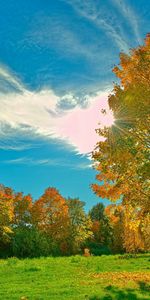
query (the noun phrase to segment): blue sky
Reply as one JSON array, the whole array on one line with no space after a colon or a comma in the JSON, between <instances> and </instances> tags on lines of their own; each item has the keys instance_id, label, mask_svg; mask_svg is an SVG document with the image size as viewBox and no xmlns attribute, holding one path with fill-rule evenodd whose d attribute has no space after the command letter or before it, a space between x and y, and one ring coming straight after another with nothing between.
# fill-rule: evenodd
<instances>
[{"instance_id":1,"label":"blue sky","mask_svg":"<svg viewBox=\"0 0 150 300\"><path fill-rule=\"evenodd\" d=\"M30 192L35 199L41 195L46 187L51 186L57 187L63 196L77 197L86 202L86 208L88 209L100 200L91 192L89 185L95 181L95 171L91 168L90 154L99 138L94 133L100 121L101 126L107 124L112 117L107 106L107 96L111 92L113 84L116 80L111 70L119 61L119 53L123 51L128 53L130 48L135 47L142 43L146 33L150 31L150 2L146 0L81 0L31 0L1 0L0 35L1 46L0 51L0 165L1 171L0 182L17 190L26 193ZM101 114L101 108L107 108L108 115L104 118Z\"/></svg>"}]
</instances>

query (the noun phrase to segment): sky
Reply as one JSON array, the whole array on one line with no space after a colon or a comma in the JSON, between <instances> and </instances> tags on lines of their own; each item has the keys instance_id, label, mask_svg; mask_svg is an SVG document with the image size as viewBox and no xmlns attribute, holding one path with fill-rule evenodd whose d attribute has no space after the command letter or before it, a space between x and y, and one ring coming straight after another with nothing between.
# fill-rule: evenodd
<instances>
[{"instance_id":1,"label":"sky","mask_svg":"<svg viewBox=\"0 0 150 300\"><path fill-rule=\"evenodd\" d=\"M79 198L86 203L87 210L101 200L105 204L110 203L106 200L102 200L92 193L90 184L95 182L96 171L92 168L91 153L100 138L94 130L100 126L111 125L113 118L112 114L108 107L107 99L113 88L113 83L118 81L112 73L113 66L119 63L119 52L129 53L130 49L143 43L144 38L150 30L150 0L144 0L48 0L0 0L1 11L0 20L0 161L0 183L11 187L16 191L21 191L26 194L31 193L34 199L38 198L48 186L57 188L64 197ZM100 110L104 108L108 113L104 116Z\"/></svg>"}]
</instances>

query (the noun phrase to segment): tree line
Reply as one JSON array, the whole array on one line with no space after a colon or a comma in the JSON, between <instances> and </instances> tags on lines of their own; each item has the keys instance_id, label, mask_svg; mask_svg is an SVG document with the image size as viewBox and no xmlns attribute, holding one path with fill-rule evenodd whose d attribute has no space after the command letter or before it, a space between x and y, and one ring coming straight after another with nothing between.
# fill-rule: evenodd
<instances>
[{"instance_id":1,"label":"tree line","mask_svg":"<svg viewBox=\"0 0 150 300\"><path fill-rule=\"evenodd\" d=\"M53 255L53 256L66 255L83 254L85 248L88 248L91 254L96 255L115 253L133 252L146 251L150 250L150 238L148 232L148 222L147 218L141 218L141 210L132 208L128 206L112 204L106 207L101 202L93 206L89 212L85 214L84 207L85 203L78 199L64 198L56 188L51 187L47 188L43 194L38 200L34 201L30 195L23 195L23 193L16 193L10 188L0 185L0 257L14 256L19 257L35 257Z\"/></svg>"}]
</instances>

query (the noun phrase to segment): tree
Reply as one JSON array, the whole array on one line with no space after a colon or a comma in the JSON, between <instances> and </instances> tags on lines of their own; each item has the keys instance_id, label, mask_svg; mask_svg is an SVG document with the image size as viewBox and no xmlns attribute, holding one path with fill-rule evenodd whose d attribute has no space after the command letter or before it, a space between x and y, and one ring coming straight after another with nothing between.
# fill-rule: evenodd
<instances>
[{"instance_id":1,"label":"tree","mask_svg":"<svg viewBox=\"0 0 150 300\"><path fill-rule=\"evenodd\" d=\"M73 199L69 198L67 201L69 218L69 226L68 231L69 229L69 235L67 240L69 245L69 249L70 253L74 254L80 252L81 250L81 248L86 241L92 234L91 227L92 227L92 223L90 219L85 213L83 208L85 204L85 203L81 201L77 198Z\"/></svg>"},{"instance_id":2,"label":"tree","mask_svg":"<svg viewBox=\"0 0 150 300\"><path fill-rule=\"evenodd\" d=\"M16 227L20 227L27 226L31 225L31 217L32 203L32 199L31 195L23 195L23 193L16 193L14 196L13 204L14 210L14 216L13 225Z\"/></svg>"},{"instance_id":3,"label":"tree","mask_svg":"<svg viewBox=\"0 0 150 300\"><path fill-rule=\"evenodd\" d=\"M123 235L123 239L124 243L123 244L126 252L132 253L137 253L144 250L144 241L141 230L141 213L140 209L132 206L128 204L124 206L124 210L123 227L124 230Z\"/></svg>"},{"instance_id":4,"label":"tree","mask_svg":"<svg viewBox=\"0 0 150 300\"><path fill-rule=\"evenodd\" d=\"M141 227L141 231L142 237L144 241L144 250L146 251L150 251L150 213L148 213L143 215L142 215L140 227Z\"/></svg>"},{"instance_id":5,"label":"tree","mask_svg":"<svg viewBox=\"0 0 150 300\"><path fill-rule=\"evenodd\" d=\"M65 199L62 197L57 189L51 187L46 189L44 193L34 204L32 210L32 222L35 227L48 237L49 241L51 244L52 248L52 252L56 252L53 254L60 254L57 252L59 252L61 248L61 244L63 244L68 235L68 228L69 222L68 211L68 207Z\"/></svg>"},{"instance_id":6,"label":"tree","mask_svg":"<svg viewBox=\"0 0 150 300\"><path fill-rule=\"evenodd\" d=\"M113 253L122 253L124 250L124 212L123 208L124 209L122 205L110 204L112 205L108 205L105 209L105 212L109 220L111 226L112 234L112 238L111 249Z\"/></svg>"},{"instance_id":7,"label":"tree","mask_svg":"<svg viewBox=\"0 0 150 300\"><path fill-rule=\"evenodd\" d=\"M103 204L104 203L99 203L94 206L92 208L89 212L89 214L91 218L92 221L100 221L104 219L105 218L104 213L105 208Z\"/></svg>"},{"instance_id":8,"label":"tree","mask_svg":"<svg viewBox=\"0 0 150 300\"><path fill-rule=\"evenodd\" d=\"M92 229L93 235L89 241L90 241L89 245L90 243L91 252L96 255L96 254L109 253L112 242L112 229L110 224L109 219L105 213L105 208L103 204L101 203L99 203L92 207L93 208L89 211L89 215L92 221Z\"/></svg>"},{"instance_id":9,"label":"tree","mask_svg":"<svg viewBox=\"0 0 150 300\"><path fill-rule=\"evenodd\" d=\"M11 250L11 255L22 258L27 257L31 257L48 256L50 253L50 246L47 237L40 231L35 228L31 227L19 227L14 229L14 233L12 241Z\"/></svg>"},{"instance_id":10,"label":"tree","mask_svg":"<svg viewBox=\"0 0 150 300\"><path fill-rule=\"evenodd\" d=\"M97 180L102 182L102 185L94 184L92 186L93 191L100 197L109 199L115 201L122 198L123 204L129 204L142 207L147 214L150 209L149 201L150 199L149 193L150 185L149 177L150 163L150 94L150 36L148 33L144 45L130 51L129 55L121 53L120 58L120 67L115 67L113 71L121 81L120 85L116 84L108 100L110 109L113 111L115 122L111 128L97 129L98 134L104 137L106 141L97 143L97 146L93 153L93 158L95 162L95 167L98 172L97 177L96 175Z\"/></svg>"},{"instance_id":11,"label":"tree","mask_svg":"<svg viewBox=\"0 0 150 300\"><path fill-rule=\"evenodd\" d=\"M3 256L3 252L7 249L5 248L9 248L9 244L10 244L13 232L11 224L14 216L13 205L13 197L14 199L13 191L9 188L5 187L2 185L0 185L0 251L2 254Z\"/></svg>"}]
</instances>

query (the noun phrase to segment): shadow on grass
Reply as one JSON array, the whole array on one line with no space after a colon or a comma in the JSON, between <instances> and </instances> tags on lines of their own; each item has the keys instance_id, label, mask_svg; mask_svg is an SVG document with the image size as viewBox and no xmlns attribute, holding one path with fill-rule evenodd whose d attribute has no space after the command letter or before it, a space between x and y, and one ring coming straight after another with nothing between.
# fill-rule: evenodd
<instances>
[{"instance_id":1,"label":"shadow on grass","mask_svg":"<svg viewBox=\"0 0 150 300\"><path fill-rule=\"evenodd\" d=\"M128 253L124 253L126 254L119 255L118 258L121 259L132 259L136 258L134 259L144 258L145 260L145 258L149 260L150 260L150 255L148 254L145 256L144 254L140 254Z\"/></svg>"},{"instance_id":2,"label":"shadow on grass","mask_svg":"<svg viewBox=\"0 0 150 300\"><path fill-rule=\"evenodd\" d=\"M148 284L142 281L141 281L138 283L139 285L140 292L141 291L145 293L148 293L150 296L150 284Z\"/></svg>"},{"instance_id":3,"label":"shadow on grass","mask_svg":"<svg viewBox=\"0 0 150 300\"><path fill-rule=\"evenodd\" d=\"M120 289L117 287L109 285L104 289L106 293L105 296L100 296L94 295L88 298L90 300L128 300L144 300L142 299L149 300L150 298L150 285L144 282L140 282L138 283L139 287L136 291L133 289ZM143 297L144 295L144 299Z\"/></svg>"}]
</instances>

